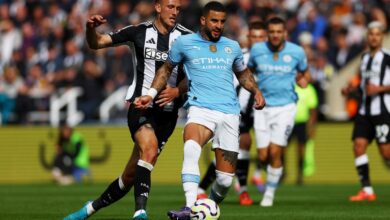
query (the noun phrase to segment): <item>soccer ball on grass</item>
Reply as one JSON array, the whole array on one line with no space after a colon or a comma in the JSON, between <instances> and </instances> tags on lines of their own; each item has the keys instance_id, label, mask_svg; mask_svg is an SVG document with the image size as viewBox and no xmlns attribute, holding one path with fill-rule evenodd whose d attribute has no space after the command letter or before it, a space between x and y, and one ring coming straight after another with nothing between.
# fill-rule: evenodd
<instances>
[{"instance_id":1,"label":"soccer ball on grass","mask_svg":"<svg viewBox=\"0 0 390 220\"><path fill-rule=\"evenodd\" d=\"M197 200L193 206L191 207L191 211L190 216L192 220L216 220L219 218L220 214L220 210L218 206L213 200L207 198L205 199L201 199Z\"/></svg>"}]
</instances>

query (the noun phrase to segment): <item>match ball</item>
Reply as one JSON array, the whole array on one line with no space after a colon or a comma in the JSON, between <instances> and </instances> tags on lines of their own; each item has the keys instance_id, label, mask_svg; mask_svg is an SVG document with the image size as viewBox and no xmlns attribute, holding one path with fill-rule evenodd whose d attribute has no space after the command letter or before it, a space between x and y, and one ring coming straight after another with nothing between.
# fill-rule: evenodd
<instances>
[{"instance_id":1,"label":"match ball","mask_svg":"<svg viewBox=\"0 0 390 220\"><path fill-rule=\"evenodd\" d=\"M191 211L190 216L192 220L216 220L218 219L220 215L220 211L219 206L212 200L207 198L205 199L200 199L195 202L195 204L191 207Z\"/></svg>"}]
</instances>

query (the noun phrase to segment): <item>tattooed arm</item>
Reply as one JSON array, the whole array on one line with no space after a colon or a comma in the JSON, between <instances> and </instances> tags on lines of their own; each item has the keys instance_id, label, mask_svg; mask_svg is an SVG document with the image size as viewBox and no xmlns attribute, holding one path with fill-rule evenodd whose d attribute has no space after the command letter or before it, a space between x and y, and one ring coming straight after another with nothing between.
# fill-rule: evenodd
<instances>
[{"instance_id":1,"label":"tattooed arm","mask_svg":"<svg viewBox=\"0 0 390 220\"><path fill-rule=\"evenodd\" d=\"M136 98L134 102L134 103L137 109L138 108L145 109L149 107L153 100L156 96L162 89L166 87L167 82L171 74L173 69L175 66L169 63L170 62L165 62L158 70L155 76L150 89L149 90L147 94Z\"/></svg>"},{"instance_id":2,"label":"tattooed arm","mask_svg":"<svg viewBox=\"0 0 390 220\"><path fill-rule=\"evenodd\" d=\"M240 72L235 72L237 78L241 86L242 86L253 94L254 94L255 103L254 107L257 109L262 109L265 105L266 104L261 92L259 89L257 84L255 80L251 71L247 68L246 69Z\"/></svg>"}]
</instances>

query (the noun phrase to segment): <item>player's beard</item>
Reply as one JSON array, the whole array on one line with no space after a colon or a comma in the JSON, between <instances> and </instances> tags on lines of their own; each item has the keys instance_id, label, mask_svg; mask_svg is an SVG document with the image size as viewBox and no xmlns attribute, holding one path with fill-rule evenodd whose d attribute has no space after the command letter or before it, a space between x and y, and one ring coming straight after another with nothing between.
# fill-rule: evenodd
<instances>
[{"instance_id":1,"label":"player's beard","mask_svg":"<svg viewBox=\"0 0 390 220\"><path fill-rule=\"evenodd\" d=\"M217 37L214 37L212 34L210 29L206 27L204 27L203 32L206 34L210 41L215 42L219 41L220 37L221 39L222 34L221 34ZM222 31L220 32L222 33Z\"/></svg>"},{"instance_id":2,"label":"player's beard","mask_svg":"<svg viewBox=\"0 0 390 220\"><path fill-rule=\"evenodd\" d=\"M282 39L280 43L276 45L275 45L271 43L270 42L269 46L272 52L277 52L282 48L285 43L285 39Z\"/></svg>"}]
</instances>

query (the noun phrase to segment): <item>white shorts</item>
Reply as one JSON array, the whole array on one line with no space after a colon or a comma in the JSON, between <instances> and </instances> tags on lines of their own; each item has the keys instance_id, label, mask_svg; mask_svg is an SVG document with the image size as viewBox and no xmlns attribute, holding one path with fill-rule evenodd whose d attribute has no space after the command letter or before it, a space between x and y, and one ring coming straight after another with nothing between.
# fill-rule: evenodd
<instances>
[{"instance_id":1,"label":"white shorts","mask_svg":"<svg viewBox=\"0 0 390 220\"><path fill-rule=\"evenodd\" d=\"M257 146L257 148L267 148L271 142L272 143L282 146L287 146L288 138L292 131L294 125L294 121L296 112L296 104L292 103L284 106L270 107L266 107L261 110L254 111L254 128Z\"/></svg>"},{"instance_id":2,"label":"white shorts","mask_svg":"<svg viewBox=\"0 0 390 220\"><path fill-rule=\"evenodd\" d=\"M188 111L188 119L186 125L190 123L194 123L202 125L206 127L212 131L214 135L212 145L213 149L218 148L229 151L238 152L239 146L239 126L240 116L233 114L228 114L217 111L195 106L191 106Z\"/></svg>"}]
</instances>

